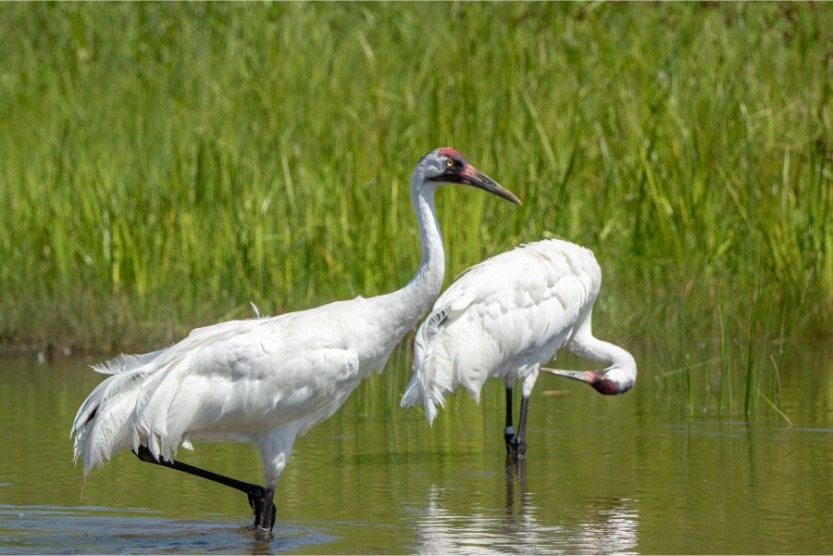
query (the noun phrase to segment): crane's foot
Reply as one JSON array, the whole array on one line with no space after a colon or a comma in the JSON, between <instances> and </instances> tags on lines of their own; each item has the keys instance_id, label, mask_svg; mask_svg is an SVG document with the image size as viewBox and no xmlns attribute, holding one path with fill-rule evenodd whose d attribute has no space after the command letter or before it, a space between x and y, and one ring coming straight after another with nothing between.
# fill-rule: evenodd
<instances>
[{"instance_id":1,"label":"crane's foot","mask_svg":"<svg viewBox=\"0 0 833 556\"><path fill-rule=\"evenodd\" d=\"M507 456L511 456L514 451L512 444L515 438L514 428L511 426L506 426L504 430L504 438L507 452Z\"/></svg>"},{"instance_id":2,"label":"crane's foot","mask_svg":"<svg viewBox=\"0 0 833 556\"><path fill-rule=\"evenodd\" d=\"M247 492L248 501L250 506L254 511L252 523L250 524L249 529L255 529L257 534L257 539L263 539L271 536L271 531L274 526L276 515L276 507L271 497L265 488L261 487L256 487ZM263 526L267 520L270 528L266 529ZM268 511L268 516L263 515L265 507Z\"/></svg>"},{"instance_id":3,"label":"crane's foot","mask_svg":"<svg viewBox=\"0 0 833 556\"><path fill-rule=\"evenodd\" d=\"M516 461L525 459L526 449L526 443L524 439L514 436L510 439L506 438L507 455L507 459L514 460Z\"/></svg>"}]
</instances>

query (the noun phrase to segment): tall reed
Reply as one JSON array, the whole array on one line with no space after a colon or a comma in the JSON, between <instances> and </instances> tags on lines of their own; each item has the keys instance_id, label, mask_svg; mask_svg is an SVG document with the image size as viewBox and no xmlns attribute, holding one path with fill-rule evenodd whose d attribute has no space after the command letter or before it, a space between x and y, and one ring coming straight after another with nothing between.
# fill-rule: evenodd
<instances>
[{"instance_id":1,"label":"tall reed","mask_svg":"<svg viewBox=\"0 0 833 556\"><path fill-rule=\"evenodd\" d=\"M448 279L484 257L551 233L593 247L605 271L605 285L596 320L622 340L644 338L668 355L657 376L717 357L718 384L754 403L753 378L770 365L768 344L829 335L833 286L831 205L833 12L820 4L551 5L547 4L48 4L0 6L0 219L0 282L0 341L4 346L57 344L97 350L142 349L178 338L194 325L249 315L251 300L267 315L346 297L382 293L405 283L419 260L408 191L410 169L425 150L449 143L525 200L517 210L473 193L441 192L437 201L447 246ZM745 373L748 387L735 383Z\"/></svg>"}]
</instances>

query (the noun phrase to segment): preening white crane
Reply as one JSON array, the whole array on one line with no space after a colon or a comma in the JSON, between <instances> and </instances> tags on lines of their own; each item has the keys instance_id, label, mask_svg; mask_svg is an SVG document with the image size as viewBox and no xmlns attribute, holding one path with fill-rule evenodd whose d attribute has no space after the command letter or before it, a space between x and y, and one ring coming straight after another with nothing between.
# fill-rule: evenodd
<instances>
[{"instance_id":1,"label":"preening white crane","mask_svg":"<svg viewBox=\"0 0 833 556\"><path fill-rule=\"evenodd\" d=\"M595 338L591 326L592 308L601 287L601 270L592 251L566 241L552 239L526 244L491 258L469 269L441 295L415 336L413 374L401 402L403 407L423 402L429 424L436 418L437 406L444 407L444 396L462 386L478 401L482 386L488 377L501 378L505 384L507 417L504 434L508 455L522 459L526 452L525 430L530 396L540 370L584 382L606 395L624 393L634 385L637 371L635 360L629 352L615 345ZM609 364L607 368L597 371L574 371L542 368L562 347L584 358ZM514 431L512 419L512 395L515 380L520 379L522 394L518 431Z\"/></svg>"},{"instance_id":2,"label":"preening white crane","mask_svg":"<svg viewBox=\"0 0 833 556\"><path fill-rule=\"evenodd\" d=\"M185 339L167 348L144 355L124 355L93 368L110 376L94 389L80 407L73 424L75 459L82 458L85 474L117 452L130 448L143 461L158 463L230 486L246 493L254 512L253 526L260 537L268 537L274 524L275 512L273 501L276 485L288 461L295 438L334 413L363 378L382 370L393 349L429 308L440 292L444 274L444 251L434 205L434 190L445 184L472 185L520 205L516 196L473 167L458 151L441 147L422 156L413 171L410 194L417 220L422 258L414 277L399 291L371 298L357 298L270 318L231 321L193 330ZM250 441L259 448L266 487L246 483L174 461L178 445L190 449L192 439Z\"/></svg>"}]
</instances>

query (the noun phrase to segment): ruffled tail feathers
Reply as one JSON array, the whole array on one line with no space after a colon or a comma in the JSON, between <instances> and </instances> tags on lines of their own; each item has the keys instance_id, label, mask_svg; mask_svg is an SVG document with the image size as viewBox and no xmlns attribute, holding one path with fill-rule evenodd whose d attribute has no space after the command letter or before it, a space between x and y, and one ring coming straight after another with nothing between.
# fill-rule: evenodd
<instances>
[{"instance_id":1,"label":"ruffled tail feathers","mask_svg":"<svg viewBox=\"0 0 833 556\"><path fill-rule=\"evenodd\" d=\"M128 448L132 449L134 454L138 454L141 446L146 446L156 461L162 459L173 461L179 445L189 451L194 450L189 438L182 438L178 445L169 443L167 438L158 433L149 434L140 432L136 427L125 427L118 431L109 430L106 426L104 430L93 421L78 430L74 431L73 464L77 466L80 459L83 463L83 472L85 480L91 470L97 467L101 467L118 452Z\"/></svg>"},{"instance_id":2,"label":"ruffled tail feathers","mask_svg":"<svg viewBox=\"0 0 833 556\"><path fill-rule=\"evenodd\" d=\"M436 397L432 395L426 395L425 388L418 371L416 371L406 390L399 405L404 408L415 405L422 401L424 405L425 415L431 427L437 414L437 405L444 408L444 399L441 393Z\"/></svg>"},{"instance_id":3,"label":"ruffled tail feathers","mask_svg":"<svg viewBox=\"0 0 833 556\"><path fill-rule=\"evenodd\" d=\"M138 436L133 421L133 414L140 391L135 387L141 378L140 371L126 372L122 371L110 377L99 385L87 398L77 414L69 435L74 437L73 458L76 463L80 460L84 463L84 471L85 477L93 467L99 467L116 453L132 446L136 449Z\"/></svg>"},{"instance_id":4,"label":"ruffled tail feathers","mask_svg":"<svg viewBox=\"0 0 833 556\"><path fill-rule=\"evenodd\" d=\"M444 368L448 365L437 366L438 354L427 350L417 350L417 354L413 367L413 374L401 401L401 407L411 406L423 402L426 418L431 426L440 408L445 408L445 394L453 392L453 376ZM417 342L421 339L418 335Z\"/></svg>"}]
</instances>

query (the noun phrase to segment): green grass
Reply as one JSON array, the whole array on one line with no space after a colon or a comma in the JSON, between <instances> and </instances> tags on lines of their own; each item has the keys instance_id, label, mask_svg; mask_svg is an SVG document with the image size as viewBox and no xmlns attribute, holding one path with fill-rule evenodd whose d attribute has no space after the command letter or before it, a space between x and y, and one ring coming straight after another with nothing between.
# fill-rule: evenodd
<instances>
[{"instance_id":1,"label":"green grass","mask_svg":"<svg viewBox=\"0 0 833 556\"><path fill-rule=\"evenodd\" d=\"M40 4L0 5L0 284L0 342L8 349L52 345L107 352L149 348L180 337L195 325L250 315L249 300L269 315L350 296L378 294L399 287L411 276L419 257L408 191L411 167L424 152L446 143L463 151L475 165L518 194L525 202L519 209L474 191L440 192L437 203L446 240L448 280L464 268L520 242L556 234L595 249L606 277L595 320L606 337L664 354L656 378L679 392L682 405L714 404L731 412L755 413L759 390L774 403L778 402L772 362L796 339L829 338L833 313L833 225L831 219L833 156L833 9L823 4L303 4Z\"/></svg>"}]
</instances>

